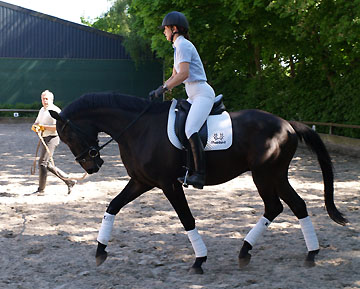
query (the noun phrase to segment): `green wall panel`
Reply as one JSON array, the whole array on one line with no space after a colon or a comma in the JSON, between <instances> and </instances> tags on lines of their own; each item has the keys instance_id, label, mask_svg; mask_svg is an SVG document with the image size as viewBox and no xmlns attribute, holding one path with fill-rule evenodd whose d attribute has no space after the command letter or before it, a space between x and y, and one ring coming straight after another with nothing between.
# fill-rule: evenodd
<instances>
[{"instance_id":1,"label":"green wall panel","mask_svg":"<svg viewBox=\"0 0 360 289\"><path fill-rule=\"evenodd\" d=\"M163 82L162 65L157 62L148 62L135 66L134 62L126 59L122 60L101 60L71 59L12 59L2 58L0 62L0 104L33 103L39 101L40 95L43 90L48 89L54 93L56 102L65 105L87 92L111 91L115 91L142 97L146 97L150 90L158 87Z\"/></svg>"}]
</instances>

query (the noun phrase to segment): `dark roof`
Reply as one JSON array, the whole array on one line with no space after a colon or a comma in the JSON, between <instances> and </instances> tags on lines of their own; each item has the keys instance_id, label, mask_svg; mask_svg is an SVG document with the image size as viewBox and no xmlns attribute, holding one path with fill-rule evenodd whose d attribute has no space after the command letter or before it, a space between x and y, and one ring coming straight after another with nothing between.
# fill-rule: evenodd
<instances>
[{"instance_id":1,"label":"dark roof","mask_svg":"<svg viewBox=\"0 0 360 289\"><path fill-rule=\"evenodd\" d=\"M92 59L127 59L129 58L122 44L123 38L122 36L109 33L83 25L75 23L8 3L0 1L0 57L29 58L69 58Z\"/></svg>"}]
</instances>

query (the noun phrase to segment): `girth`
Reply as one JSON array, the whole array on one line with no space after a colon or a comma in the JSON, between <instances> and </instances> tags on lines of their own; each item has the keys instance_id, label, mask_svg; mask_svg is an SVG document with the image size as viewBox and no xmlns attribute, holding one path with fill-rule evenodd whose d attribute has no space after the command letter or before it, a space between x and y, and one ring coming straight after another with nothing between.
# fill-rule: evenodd
<instances>
[{"instance_id":1,"label":"girth","mask_svg":"<svg viewBox=\"0 0 360 289\"><path fill-rule=\"evenodd\" d=\"M175 124L175 133L182 144L186 148L188 148L188 140L185 134L185 125L188 114L191 107L190 103L184 99L179 99L177 103L175 110L176 115ZM225 106L222 101L223 95L218 95L215 100L213 107L209 115L218 115L226 110ZM208 136L207 122L206 121L199 131L199 135L205 148L207 142Z\"/></svg>"}]
</instances>

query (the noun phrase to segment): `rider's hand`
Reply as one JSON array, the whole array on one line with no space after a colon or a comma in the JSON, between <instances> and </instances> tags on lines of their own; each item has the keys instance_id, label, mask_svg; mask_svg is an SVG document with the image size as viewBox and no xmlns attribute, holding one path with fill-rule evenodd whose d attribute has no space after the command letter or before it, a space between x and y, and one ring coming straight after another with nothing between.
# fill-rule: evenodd
<instances>
[{"instance_id":1,"label":"rider's hand","mask_svg":"<svg viewBox=\"0 0 360 289\"><path fill-rule=\"evenodd\" d=\"M149 93L149 98L152 99L160 97L163 93L164 93L169 89L164 85L159 86L156 90L154 90Z\"/></svg>"}]
</instances>

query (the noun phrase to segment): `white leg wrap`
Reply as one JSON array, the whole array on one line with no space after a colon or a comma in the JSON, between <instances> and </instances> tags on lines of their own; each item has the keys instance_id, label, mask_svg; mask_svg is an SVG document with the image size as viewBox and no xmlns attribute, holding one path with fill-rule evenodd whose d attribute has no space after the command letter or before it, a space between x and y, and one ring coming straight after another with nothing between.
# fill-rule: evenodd
<instances>
[{"instance_id":1,"label":"white leg wrap","mask_svg":"<svg viewBox=\"0 0 360 289\"><path fill-rule=\"evenodd\" d=\"M111 234L115 217L115 215L107 214L109 213L105 212L102 222L101 227L99 231L97 241L101 243L102 244L107 245L111 237Z\"/></svg>"},{"instance_id":2,"label":"white leg wrap","mask_svg":"<svg viewBox=\"0 0 360 289\"><path fill-rule=\"evenodd\" d=\"M255 226L255 227L252 228L245 238L245 242L246 241L252 246L254 246L258 239L259 238L261 237L264 232L271 223L268 219L262 216Z\"/></svg>"},{"instance_id":3,"label":"white leg wrap","mask_svg":"<svg viewBox=\"0 0 360 289\"><path fill-rule=\"evenodd\" d=\"M308 217L301 219L299 219L299 224L300 222L302 232L304 236L305 241L308 251L312 251L320 249L319 248L319 243L313 225L309 216Z\"/></svg>"},{"instance_id":4,"label":"white leg wrap","mask_svg":"<svg viewBox=\"0 0 360 289\"><path fill-rule=\"evenodd\" d=\"M207 250L206 246L196 228L190 231L187 231L188 237L193 247L196 257L203 257L207 256Z\"/></svg>"}]
</instances>

